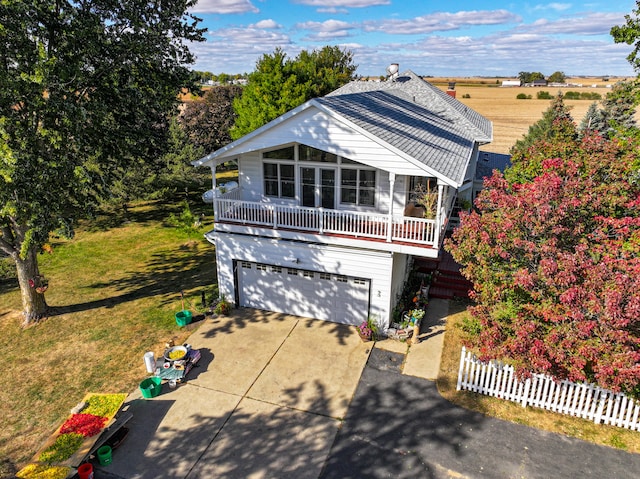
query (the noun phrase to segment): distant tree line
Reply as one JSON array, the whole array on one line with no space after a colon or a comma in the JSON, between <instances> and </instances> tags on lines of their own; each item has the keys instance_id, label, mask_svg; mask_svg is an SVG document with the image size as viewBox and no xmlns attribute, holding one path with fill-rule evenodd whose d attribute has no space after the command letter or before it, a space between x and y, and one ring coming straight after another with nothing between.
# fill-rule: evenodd
<instances>
[{"instance_id":1,"label":"distant tree line","mask_svg":"<svg viewBox=\"0 0 640 479\"><path fill-rule=\"evenodd\" d=\"M200 71L194 70L192 73L195 81L201 84L206 84L210 82L222 84L223 85L230 82L234 80L245 79L249 77L247 73L230 74L222 72L217 74L211 72L205 71Z\"/></svg>"},{"instance_id":2,"label":"distant tree line","mask_svg":"<svg viewBox=\"0 0 640 479\"><path fill-rule=\"evenodd\" d=\"M530 84L537 80L546 80L552 83L565 83L566 79L565 73L561 71L557 71L553 73L547 78L543 73L539 72L523 72L518 73L518 77L522 84Z\"/></svg>"}]
</instances>

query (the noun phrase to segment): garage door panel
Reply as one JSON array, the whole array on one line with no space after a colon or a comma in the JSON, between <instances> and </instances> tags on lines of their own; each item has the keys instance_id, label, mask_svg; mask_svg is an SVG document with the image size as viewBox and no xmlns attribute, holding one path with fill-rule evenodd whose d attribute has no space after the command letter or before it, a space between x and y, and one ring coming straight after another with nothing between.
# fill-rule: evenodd
<instances>
[{"instance_id":1,"label":"garage door panel","mask_svg":"<svg viewBox=\"0 0 640 479\"><path fill-rule=\"evenodd\" d=\"M279 312L349 324L359 324L367 318L370 292L370 281L366 279L335 275L324 273L245 262L241 262L238 269L238 285L240 304L242 306Z\"/></svg>"}]
</instances>

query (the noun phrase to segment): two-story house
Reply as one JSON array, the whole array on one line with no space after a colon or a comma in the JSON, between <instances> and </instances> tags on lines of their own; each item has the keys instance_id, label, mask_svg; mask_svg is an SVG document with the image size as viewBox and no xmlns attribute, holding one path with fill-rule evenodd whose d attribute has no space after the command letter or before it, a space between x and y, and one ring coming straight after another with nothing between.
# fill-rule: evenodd
<instances>
[{"instance_id":1,"label":"two-story house","mask_svg":"<svg viewBox=\"0 0 640 479\"><path fill-rule=\"evenodd\" d=\"M354 81L324 97L312 99L247 135L193 163L211 166L215 185L216 165L232 160L238 163L239 187L213 198L215 227L205 236L216 246L218 290L239 307L249 307L356 325L372 316L385 330L415 256L437 258L456 198L473 199L474 181L480 146L492 140L492 123L443 91L409 71L382 82ZM427 194L433 203L430 214L413 204L417 193Z\"/></svg>"}]
</instances>

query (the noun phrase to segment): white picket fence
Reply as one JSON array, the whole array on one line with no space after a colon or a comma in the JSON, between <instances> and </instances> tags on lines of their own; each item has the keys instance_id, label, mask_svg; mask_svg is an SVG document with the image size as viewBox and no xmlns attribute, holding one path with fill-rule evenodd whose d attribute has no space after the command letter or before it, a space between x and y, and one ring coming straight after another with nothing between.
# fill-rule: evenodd
<instances>
[{"instance_id":1,"label":"white picket fence","mask_svg":"<svg viewBox=\"0 0 640 479\"><path fill-rule=\"evenodd\" d=\"M465 390L521 403L523 407L529 405L563 414L589 419L597 424L602 423L634 430L640 430L640 404L621 393L615 393L591 384L575 383L566 380L557 382L549 376L540 374L533 374L531 378L521 381L516 378L514 367L495 361L485 363L481 362L463 347L461 355L457 386L457 390Z\"/></svg>"}]
</instances>

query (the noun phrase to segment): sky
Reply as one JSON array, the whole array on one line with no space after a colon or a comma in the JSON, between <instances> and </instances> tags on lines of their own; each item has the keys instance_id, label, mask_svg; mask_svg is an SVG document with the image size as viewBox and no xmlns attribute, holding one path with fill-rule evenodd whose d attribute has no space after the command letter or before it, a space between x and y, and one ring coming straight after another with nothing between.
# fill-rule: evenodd
<instances>
[{"instance_id":1,"label":"sky","mask_svg":"<svg viewBox=\"0 0 640 479\"><path fill-rule=\"evenodd\" d=\"M451 0L440 2L421 0L200 0L190 12L202 19L200 26L207 29L205 42L192 45L191 49L197 58L193 70L232 74L252 72L261 57L280 48L292 59L302 50L312 51L328 44L352 51L359 76L384 76L388 65L398 62L401 71L409 69L420 75L466 77L479 76L516 78L519 72L540 72L547 76L559 70L569 76L636 76L626 58L633 46L614 43L609 32L612 26L625 24L625 16L637 8L635 0L598 0L587 3L553 2Z\"/></svg>"}]
</instances>

